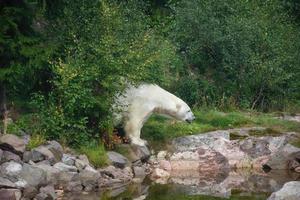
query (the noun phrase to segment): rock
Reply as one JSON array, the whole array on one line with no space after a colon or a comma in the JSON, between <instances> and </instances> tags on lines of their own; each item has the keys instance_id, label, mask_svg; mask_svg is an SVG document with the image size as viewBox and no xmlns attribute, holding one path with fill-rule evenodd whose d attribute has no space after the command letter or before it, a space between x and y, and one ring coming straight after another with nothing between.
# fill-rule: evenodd
<instances>
[{"instance_id":1,"label":"rock","mask_svg":"<svg viewBox=\"0 0 300 200\"><path fill-rule=\"evenodd\" d=\"M59 163L56 163L53 167L60 170L60 171L71 172L77 172L77 168L74 166L67 165L61 162L57 162Z\"/></svg>"},{"instance_id":2,"label":"rock","mask_svg":"<svg viewBox=\"0 0 300 200\"><path fill-rule=\"evenodd\" d=\"M225 157L220 153L213 150L209 148L206 149L202 148L198 148L197 150L191 151L178 152L173 154L170 158L170 162L172 170L196 170L204 172L212 171L227 170L230 168L227 158Z\"/></svg>"},{"instance_id":3,"label":"rock","mask_svg":"<svg viewBox=\"0 0 300 200\"><path fill-rule=\"evenodd\" d=\"M120 187L125 184L129 183L132 179L133 178L133 174L130 168L126 167L123 169L117 168L113 166L108 166L108 167L97 170L100 172L101 176L101 177L98 181L99 187Z\"/></svg>"},{"instance_id":4,"label":"rock","mask_svg":"<svg viewBox=\"0 0 300 200\"><path fill-rule=\"evenodd\" d=\"M41 154L45 157L45 159L49 160L51 164L54 164L60 161L62 159L58 157L58 158L54 156L54 154L49 150L47 146L41 145L43 146L40 146L32 150L33 151L37 152Z\"/></svg>"},{"instance_id":5,"label":"rock","mask_svg":"<svg viewBox=\"0 0 300 200\"><path fill-rule=\"evenodd\" d=\"M286 144L284 147L279 150L278 151L278 152L271 156L271 157L267 163L264 165L272 169L288 169L289 166L288 166L290 162L300 157L300 148L295 147L290 144Z\"/></svg>"},{"instance_id":6,"label":"rock","mask_svg":"<svg viewBox=\"0 0 300 200\"><path fill-rule=\"evenodd\" d=\"M299 200L300 198L300 194L299 190L300 186L300 181L292 181L284 184L284 185L279 191L272 193L268 200Z\"/></svg>"},{"instance_id":7,"label":"rock","mask_svg":"<svg viewBox=\"0 0 300 200\"><path fill-rule=\"evenodd\" d=\"M4 150L0 149L0 163L3 155L3 151Z\"/></svg>"},{"instance_id":8,"label":"rock","mask_svg":"<svg viewBox=\"0 0 300 200\"><path fill-rule=\"evenodd\" d=\"M157 168L155 169L154 169L151 175L152 180L153 179L157 179L161 178L168 179L170 177L170 173L169 173L166 171L162 169Z\"/></svg>"},{"instance_id":9,"label":"rock","mask_svg":"<svg viewBox=\"0 0 300 200\"><path fill-rule=\"evenodd\" d=\"M167 155L167 151L159 151L157 155L157 160L165 160Z\"/></svg>"},{"instance_id":10,"label":"rock","mask_svg":"<svg viewBox=\"0 0 300 200\"><path fill-rule=\"evenodd\" d=\"M223 131L214 131L203 134L193 135L176 138L172 141L172 146L174 147L175 151L188 151L198 149L199 147L206 146L212 147L215 146L214 143L216 139L221 138L228 140L230 139L230 135L229 131L225 130L221 130Z\"/></svg>"},{"instance_id":11,"label":"rock","mask_svg":"<svg viewBox=\"0 0 300 200\"><path fill-rule=\"evenodd\" d=\"M135 178L139 178L143 179L145 178L147 174L146 173L146 169L142 166L133 166L132 170L133 169L134 176Z\"/></svg>"},{"instance_id":12,"label":"rock","mask_svg":"<svg viewBox=\"0 0 300 200\"><path fill-rule=\"evenodd\" d=\"M55 190L53 186L54 185L49 185L45 187L41 187L40 189L40 193L46 194L48 197L47 199L53 199L53 200L57 199L57 194L56 196Z\"/></svg>"},{"instance_id":13,"label":"rock","mask_svg":"<svg viewBox=\"0 0 300 200\"><path fill-rule=\"evenodd\" d=\"M75 166L81 171L82 170L87 166L89 165L84 161L80 159L76 159L75 162Z\"/></svg>"},{"instance_id":14,"label":"rock","mask_svg":"<svg viewBox=\"0 0 300 200\"><path fill-rule=\"evenodd\" d=\"M21 178L22 179L26 181L28 185L36 187L39 187L45 185L47 182L47 176L45 171L35 166L30 165L25 163L23 166L23 167L20 174Z\"/></svg>"},{"instance_id":15,"label":"rock","mask_svg":"<svg viewBox=\"0 0 300 200\"><path fill-rule=\"evenodd\" d=\"M57 184L59 178L60 172L60 170L49 165L41 163L42 164L36 164L35 167L40 168L42 170L46 173L46 177L47 183L56 184Z\"/></svg>"},{"instance_id":16,"label":"rock","mask_svg":"<svg viewBox=\"0 0 300 200\"><path fill-rule=\"evenodd\" d=\"M7 179L2 177L0 177L0 188L15 188L16 186L14 183Z\"/></svg>"},{"instance_id":17,"label":"rock","mask_svg":"<svg viewBox=\"0 0 300 200\"><path fill-rule=\"evenodd\" d=\"M75 165L75 160L77 159L73 156L69 154L63 154L62 159L62 161L64 164L72 166Z\"/></svg>"},{"instance_id":18,"label":"rock","mask_svg":"<svg viewBox=\"0 0 300 200\"><path fill-rule=\"evenodd\" d=\"M100 177L100 173L97 171L85 170L84 168L79 174L79 178L81 182L84 187L85 191L92 191L97 185L98 187L98 180Z\"/></svg>"},{"instance_id":19,"label":"rock","mask_svg":"<svg viewBox=\"0 0 300 200\"><path fill-rule=\"evenodd\" d=\"M82 154L83 155L79 155L78 158L79 160L83 161L85 165L90 165L88 158L86 155Z\"/></svg>"},{"instance_id":20,"label":"rock","mask_svg":"<svg viewBox=\"0 0 300 200\"><path fill-rule=\"evenodd\" d=\"M151 154L148 148L149 147L144 146L134 145L132 143L131 147L136 156L143 162L145 162L150 158Z\"/></svg>"},{"instance_id":21,"label":"rock","mask_svg":"<svg viewBox=\"0 0 300 200\"><path fill-rule=\"evenodd\" d=\"M82 191L83 187L81 183L81 181L72 181L68 183L65 187L65 191L67 192L78 193Z\"/></svg>"},{"instance_id":22,"label":"rock","mask_svg":"<svg viewBox=\"0 0 300 200\"><path fill-rule=\"evenodd\" d=\"M23 191L23 197L28 199L32 199L38 194L38 190L34 187L30 186L31 187L26 187Z\"/></svg>"},{"instance_id":23,"label":"rock","mask_svg":"<svg viewBox=\"0 0 300 200\"><path fill-rule=\"evenodd\" d=\"M107 154L108 158L112 164L116 167L120 168L124 168L129 162L127 158L120 154L116 152L112 151L108 151Z\"/></svg>"},{"instance_id":24,"label":"rock","mask_svg":"<svg viewBox=\"0 0 300 200\"><path fill-rule=\"evenodd\" d=\"M159 162L159 166L160 168L169 172L172 170L172 167L169 161L165 160L160 160Z\"/></svg>"},{"instance_id":25,"label":"rock","mask_svg":"<svg viewBox=\"0 0 300 200\"><path fill-rule=\"evenodd\" d=\"M22 195L21 191L17 189L0 189L0 199L3 200L20 200Z\"/></svg>"},{"instance_id":26,"label":"rock","mask_svg":"<svg viewBox=\"0 0 300 200\"><path fill-rule=\"evenodd\" d=\"M15 135L10 134L7 134L0 136L0 149L10 151L19 155L20 155L25 152L25 144L24 140L20 138Z\"/></svg>"},{"instance_id":27,"label":"rock","mask_svg":"<svg viewBox=\"0 0 300 200\"><path fill-rule=\"evenodd\" d=\"M59 176L57 178L58 185L64 187L62 188L66 188L69 184L71 182L81 181L79 179L79 173L75 172L60 172Z\"/></svg>"},{"instance_id":28,"label":"rock","mask_svg":"<svg viewBox=\"0 0 300 200\"><path fill-rule=\"evenodd\" d=\"M251 137L246 139L242 141L241 140L240 149L243 151L248 155L253 158L256 158L262 156L271 154L271 152L268 147L269 144L268 141L262 138L255 138Z\"/></svg>"},{"instance_id":29,"label":"rock","mask_svg":"<svg viewBox=\"0 0 300 200\"><path fill-rule=\"evenodd\" d=\"M84 170L90 171L95 173L99 172L98 171L89 165L85 167Z\"/></svg>"},{"instance_id":30,"label":"rock","mask_svg":"<svg viewBox=\"0 0 300 200\"><path fill-rule=\"evenodd\" d=\"M2 160L1 158L1 163L7 162L10 161L14 161L20 163L21 163L21 159L20 156L8 151L3 151Z\"/></svg>"},{"instance_id":31,"label":"rock","mask_svg":"<svg viewBox=\"0 0 300 200\"><path fill-rule=\"evenodd\" d=\"M25 151L23 155L23 161L28 163L30 160L34 162L37 162L42 161L46 158L45 157L41 152L34 150L30 151Z\"/></svg>"},{"instance_id":32,"label":"rock","mask_svg":"<svg viewBox=\"0 0 300 200\"><path fill-rule=\"evenodd\" d=\"M14 161L10 161L10 162L3 163L0 167L0 172L1 176L8 179L13 182L19 181L18 180L18 179L22 170L22 166L21 164Z\"/></svg>"},{"instance_id":33,"label":"rock","mask_svg":"<svg viewBox=\"0 0 300 200\"><path fill-rule=\"evenodd\" d=\"M62 159L63 153L63 149L61 145L57 142L53 140L54 141L48 141L48 143L47 147L53 154L56 160L60 161Z\"/></svg>"}]
</instances>

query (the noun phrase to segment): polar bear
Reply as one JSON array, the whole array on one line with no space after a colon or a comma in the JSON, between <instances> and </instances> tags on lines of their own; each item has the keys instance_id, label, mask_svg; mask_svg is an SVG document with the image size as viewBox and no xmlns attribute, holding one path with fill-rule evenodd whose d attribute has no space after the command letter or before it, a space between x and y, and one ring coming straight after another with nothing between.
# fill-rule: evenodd
<instances>
[{"instance_id":1,"label":"polar bear","mask_svg":"<svg viewBox=\"0 0 300 200\"><path fill-rule=\"evenodd\" d=\"M140 138L141 130L144 124L153 112L154 113L170 116L178 120L185 121L191 123L195 118L195 117L190 108L184 101L155 84L142 84L136 87L131 85L121 94L116 96L115 104L114 105L114 109L119 109L119 112L115 112L114 118L118 122L123 122L123 126L127 137L129 138L131 143L140 146L144 146L148 143Z\"/></svg>"}]
</instances>

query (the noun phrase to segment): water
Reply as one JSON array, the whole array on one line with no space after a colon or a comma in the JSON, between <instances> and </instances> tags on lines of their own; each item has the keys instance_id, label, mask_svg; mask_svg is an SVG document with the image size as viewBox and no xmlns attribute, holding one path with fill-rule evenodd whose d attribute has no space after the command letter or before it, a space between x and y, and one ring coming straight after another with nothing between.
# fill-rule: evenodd
<instances>
[{"instance_id":1,"label":"water","mask_svg":"<svg viewBox=\"0 0 300 200\"><path fill-rule=\"evenodd\" d=\"M300 174L290 172L283 170L273 170L268 173L245 170L240 170L238 171L233 171L210 173L201 173L194 171L182 172L174 172L169 180L160 179L154 182L146 178L142 183L138 184L136 183L112 190L88 194L66 194L62 199L75 200L144 200L220 200L224 199L241 200L264 200L268 198L272 192L279 190L287 181L300 180Z\"/></svg>"}]
</instances>

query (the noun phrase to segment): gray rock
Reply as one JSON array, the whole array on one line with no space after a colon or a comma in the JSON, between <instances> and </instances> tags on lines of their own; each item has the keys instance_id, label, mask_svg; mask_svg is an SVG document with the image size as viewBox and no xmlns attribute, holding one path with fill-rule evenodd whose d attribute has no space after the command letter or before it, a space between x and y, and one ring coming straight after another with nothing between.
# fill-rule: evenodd
<instances>
[{"instance_id":1,"label":"gray rock","mask_svg":"<svg viewBox=\"0 0 300 200\"><path fill-rule=\"evenodd\" d=\"M92 171L83 169L79 174L79 178L81 182L84 187L85 191L92 191L97 185L98 187L98 180L100 177L100 173L97 171Z\"/></svg>"},{"instance_id":2,"label":"gray rock","mask_svg":"<svg viewBox=\"0 0 300 200\"><path fill-rule=\"evenodd\" d=\"M130 168L127 168L127 167L123 169L117 168L113 166L108 166L108 167L97 170L100 172L101 176L101 177L98 181L99 187L120 187L125 184L130 182L132 180L133 176L133 175Z\"/></svg>"},{"instance_id":3,"label":"gray rock","mask_svg":"<svg viewBox=\"0 0 300 200\"><path fill-rule=\"evenodd\" d=\"M294 160L298 157L300 157L300 148L295 147L290 144L286 144L286 145L273 155L272 155L270 159L265 165L272 169L288 169L289 165L290 162Z\"/></svg>"},{"instance_id":4,"label":"gray rock","mask_svg":"<svg viewBox=\"0 0 300 200\"><path fill-rule=\"evenodd\" d=\"M60 170L60 171L69 172L77 172L77 168L74 166L67 165L61 162L57 162L59 163L56 163L53 167Z\"/></svg>"},{"instance_id":5,"label":"gray rock","mask_svg":"<svg viewBox=\"0 0 300 200\"><path fill-rule=\"evenodd\" d=\"M120 168L124 168L125 166L129 164L129 162L127 158L120 154L116 152L112 151L108 151L107 154L108 158L112 164L116 167Z\"/></svg>"},{"instance_id":6,"label":"gray rock","mask_svg":"<svg viewBox=\"0 0 300 200\"><path fill-rule=\"evenodd\" d=\"M36 162L43 161L45 158L45 156L40 152L36 150L31 150L33 151L25 151L23 155L23 161L27 163L31 160L31 161Z\"/></svg>"},{"instance_id":7,"label":"gray rock","mask_svg":"<svg viewBox=\"0 0 300 200\"><path fill-rule=\"evenodd\" d=\"M56 160L60 161L62 159L63 153L63 149L61 145L57 142L53 140L54 141L48 141L48 146L47 144L48 149L52 152Z\"/></svg>"},{"instance_id":8,"label":"gray rock","mask_svg":"<svg viewBox=\"0 0 300 200\"><path fill-rule=\"evenodd\" d=\"M284 184L284 185L279 191L272 193L268 200L299 200L300 198L300 191L299 193L300 185L300 181L292 181Z\"/></svg>"},{"instance_id":9,"label":"gray rock","mask_svg":"<svg viewBox=\"0 0 300 200\"><path fill-rule=\"evenodd\" d=\"M36 200L54 200L50 195L43 193L38 193L35 197Z\"/></svg>"},{"instance_id":10,"label":"gray rock","mask_svg":"<svg viewBox=\"0 0 300 200\"><path fill-rule=\"evenodd\" d=\"M36 187L42 186L46 184L47 182L47 175L45 171L35 166L30 165L25 163L23 166L23 167L20 174L21 178L22 179L26 181L28 185Z\"/></svg>"},{"instance_id":11,"label":"gray rock","mask_svg":"<svg viewBox=\"0 0 300 200\"><path fill-rule=\"evenodd\" d=\"M143 162L145 162L150 158L151 154L151 153L148 148L148 147L145 146L131 145L131 147L136 156Z\"/></svg>"},{"instance_id":12,"label":"gray rock","mask_svg":"<svg viewBox=\"0 0 300 200\"><path fill-rule=\"evenodd\" d=\"M22 169L22 165L21 164L14 161L10 161L10 162L3 163L0 167L0 172L1 176L8 179L13 182L15 182L19 180Z\"/></svg>"},{"instance_id":13,"label":"gray rock","mask_svg":"<svg viewBox=\"0 0 300 200\"><path fill-rule=\"evenodd\" d=\"M0 189L0 199L3 200L20 200L22 195L21 191L17 189Z\"/></svg>"},{"instance_id":14,"label":"gray rock","mask_svg":"<svg viewBox=\"0 0 300 200\"><path fill-rule=\"evenodd\" d=\"M57 199L57 194L56 196L55 190L53 185L47 185L49 186L41 187L40 189L40 193L48 194L47 195L49 200L50 199Z\"/></svg>"},{"instance_id":15,"label":"gray rock","mask_svg":"<svg viewBox=\"0 0 300 200\"><path fill-rule=\"evenodd\" d=\"M2 177L0 177L0 188L16 188L16 185L14 183L7 179Z\"/></svg>"},{"instance_id":16,"label":"gray rock","mask_svg":"<svg viewBox=\"0 0 300 200\"><path fill-rule=\"evenodd\" d=\"M1 148L0 150L0 162L1 162L3 154L3 150Z\"/></svg>"},{"instance_id":17,"label":"gray rock","mask_svg":"<svg viewBox=\"0 0 300 200\"><path fill-rule=\"evenodd\" d=\"M81 180L79 178L79 173L75 172L60 172L59 176L58 177L58 183L63 186L67 184L65 183L68 183L73 181L77 181Z\"/></svg>"},{"instance_id":18,"label":"gray rock","mask_svg":"<svg viewBox=\"0 0 300 200\"><path fill-rule=\"evenodd\" d=\"M20 155L25 152L25 144L24 140L20 138L15 135L10 134L7 134L0 136L0 149L10 151L19 155Z\"/></svg>"},{"instance_id":19,"label":"gray rock","mask_svg":"<svg viewBox=\"0 0 300 200\"><path fill-rule=\"evenodd\" d=\"M254 158L271 154L271 152L269 149L269 142L263 138L257 138L251 137L241 141L240 146L241 150L243 151L251 157Z\"/></svg>"},{"instance_id":20,"label":"gray rock","mask_svg":"<svg viewBox=\"0 0 300 200\"><path fill-rule=\"evenodd\" d=\"M147 174L146 171L145 167L141 166L134 166L132 167L134 175L135 178L139 178L144 179Z\"/></svg>"},{"instance_id":21,"label":"gray rock","mask_svg":"<svg viewBox=\"0 0 300 200\"><path fill-rule=\"evenodd\" d=\"M230 138L230 132L226 130L221 130L223 131L214 131L202 134L186 136L182 137L176 138L172 141L172 145L175 149L175 151L186 151L195 150L200 147L205 146L213 147L216 144L214 143L217 138L223 138L229 140Z\"/></svg>"},{"instance_id":22,"label":"gray rock","mask_svg":"<svg viewBox=\"0 0 300 200\"><path fill-rule=\"evenodd\" d=\"M73 156L69 154L63 154L62 159L62 161L64 164L72 166L75 165L75 160L77 159Z\"/></svg>"},{"instance_id":23,"label":"gray rock","mask_svg":"<svg viewBox=\"0 0 300 200\"><path fill-rule=\"evenodd\" d=\"M60 170L49 165L41 163L42 164L37 164L35 165L36 167L41 169L42 170L46 173L46 177L47 183L57 184L60 173Z\"/></svg>"},{"instance_id":24,"label":"gray rock","mask_svg":"<svg viewBox=\"0 0 300 200\"><path fill-rule=\"evenodd\" d=\"M32 186L28 186L30 187L26 187L23 191L23 197L28 199L32 199L38 194L38 190L34 187Z\"/></svg>"},{"instance_id":25,"label":"gray rock","mask_svg":"<svg viewBox=\"0 0 300 200\"><path fill-rule=\"evenodd\" d=\"M79 159L76 159L75 161L75 165L80 171L84 169L88 164L84 161Z\"/></svg>"},{"instance_id":26,"label":"gray rock","mask_svg":"<svg viewBox=\"0 0 300 200\"><path fill-rule=\"evenodd\" d=\"M85 164L86 165L90 165L89 161L87 156L83 154L82 154L78 156L78 159L84 162Z\"/></svg>"},{"instance_id":27,"label":"gray rock","mask_svg":"<svg viewBox=\"0 0 300 200\"><path fill-rule=\"evenodd\" d=\"M1 163L7 162L10 161L14 161L20 163L21 163L21 159L20 156L8 151L3 151L2 160L1 158Z\"/></svg>"},{"instance_id":28,"label":"gray rock","mask_svg":"<svg viewBox=\"0 0 300 200\"><path fill-rule=\"evenodd\" d=\"M40 146L32 150L38 152L44 156L45 158L45 159L49 160L51 164L55 164L55 163L60 161L59 159L54 157L54 155L47 147L43 145L44 146Z\"/></svg>"},{"instance_id":29,"label":"gray rock","mask_svg":"<svg viewBox=\"0 0 300 200\"><path fill-rule=\"evenodd\" d=\"M83 189L83 185L82 187L81 181L72 181L68 183L65 187L65 191L67 192L78 193L82 191Z\"/></svg>"}]
</instances>

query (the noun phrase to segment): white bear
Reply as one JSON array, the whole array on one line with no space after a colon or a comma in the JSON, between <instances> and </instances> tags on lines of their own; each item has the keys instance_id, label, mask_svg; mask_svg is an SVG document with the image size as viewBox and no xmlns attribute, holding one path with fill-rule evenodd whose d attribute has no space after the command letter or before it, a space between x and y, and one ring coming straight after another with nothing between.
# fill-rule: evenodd
<instances>
[{"instance_id":1,"label":"white bear","mask_svg":"<svg viewBox=\"0 0 300 200\"><path fill-rule=\"evenodd\" d=\"M158 86L153 84L142 84L137 87L130 86L125 90L123 94L117 96L115 100L114 109L119 109L119 112L114 112L114 117L117 122L123 121L123 125L126 135L130 140L132 144L144 146L148 143L140 138L141 130L144 124L152 113L156 113L164 115L170 116L178 120L185 121L191 123L195 118L195 117L190 108L184 101L172 94Z\"/></svg>"}]
</instances>

